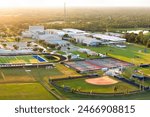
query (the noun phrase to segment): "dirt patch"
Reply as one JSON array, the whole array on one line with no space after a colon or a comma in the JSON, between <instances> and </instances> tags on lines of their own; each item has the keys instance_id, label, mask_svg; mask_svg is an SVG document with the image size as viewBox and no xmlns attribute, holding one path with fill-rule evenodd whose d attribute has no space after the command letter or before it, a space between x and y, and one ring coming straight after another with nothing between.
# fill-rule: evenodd
<instances>
[{"instance_id":1,"label":"dirt patch","mask_svg":"<svg viewBox=\"0 0 150 117\"><path fill-rule=\"evenodd\" d=\"M99 85L110 85L118 83L118 81L113 79L108 76L104 76L102 77L96 78L86 79L85 81L90 84Z\"/></svg>"}]
</instances>

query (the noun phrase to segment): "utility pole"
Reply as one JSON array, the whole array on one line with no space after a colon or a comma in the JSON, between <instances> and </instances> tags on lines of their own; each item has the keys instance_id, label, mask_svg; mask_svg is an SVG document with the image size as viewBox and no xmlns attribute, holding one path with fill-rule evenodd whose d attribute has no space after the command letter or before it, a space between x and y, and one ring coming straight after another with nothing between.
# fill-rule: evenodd
<instances>
[{"instance_id":1,"label":"utility pole","mask_svg":"<svg viewBox=\"0 0 150 117\"><path fill-rule=\"evenodd\" d=\"M64 24L66 21L66 2L64 2Z\"/></svg>"}]
</instances>

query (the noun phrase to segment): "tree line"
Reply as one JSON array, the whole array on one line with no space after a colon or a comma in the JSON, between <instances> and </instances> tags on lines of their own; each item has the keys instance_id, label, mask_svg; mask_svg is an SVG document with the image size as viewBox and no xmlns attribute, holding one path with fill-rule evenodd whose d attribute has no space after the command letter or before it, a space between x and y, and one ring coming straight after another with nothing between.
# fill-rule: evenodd
<instances>
[{"instance_id":1,"label":"tree line","mask_svg":"<svg viewBox=\"0 0 150 117\"><path fill-rule=\"evenodd\" d=\"M139 44L144 45L149 48L150 48L150 35L144 35L143 32L138 33L140 34L130 33L126 33L124 36L125 39L126 37L127 41L127 42Z\"/></svg>"}]
</instances>

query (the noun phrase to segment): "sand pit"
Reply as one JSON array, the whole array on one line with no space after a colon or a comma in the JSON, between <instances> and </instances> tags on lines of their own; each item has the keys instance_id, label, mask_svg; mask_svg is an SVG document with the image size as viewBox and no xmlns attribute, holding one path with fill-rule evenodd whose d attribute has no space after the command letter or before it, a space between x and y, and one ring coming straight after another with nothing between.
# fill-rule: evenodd
<instances>
[{"instance_id":1,"label":"sand pit","mask_svg":"<svg viewBox=\"0 0 150 117\"><path fill-rule=\"evenodd\" d=\"M118 81L113 79L108 76L104 76L102 77L96 78L86 79L85 81L90 84L99 85L110 85L118 83Z\"/></svg>"}]
</instances>

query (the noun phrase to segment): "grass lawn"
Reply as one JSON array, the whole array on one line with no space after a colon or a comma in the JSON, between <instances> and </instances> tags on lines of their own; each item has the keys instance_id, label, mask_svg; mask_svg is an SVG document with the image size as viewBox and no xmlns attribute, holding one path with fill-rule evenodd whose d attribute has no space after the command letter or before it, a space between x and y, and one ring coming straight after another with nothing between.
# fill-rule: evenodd
<instances>
[{"instance_id":1,"label":"grass lawn","mask_svg":"<svg viewBox=\"0 0 150 117\"><path fill-rule=\"evenodd\" d=\"M143 73L143 75L150 76L150 67L148 68L141 68L140 67L139 72Z\"/></svg>"},{"instance_id":2,"label":"grass lawn","mask_svg":"<svg viewBox=\"0 0 150 117\"><path fill-rule=\"evenodd\" d=\"M56 69L60 71L62 71L60 72L64 74L62 75L63 74L59 75L58 73L58 76L52 76L49 78L53 79L64 78L71 76L75 76L73 77L78 76L82 76L74 70L67 67L62 64L56 64Z\"/></svg>"},{"instance_id":3,"label":"grass lawn","mask_svg":"<svg viewBox=\"0 0 150 117\"><path fill-rule=\"evenodd\" d=\"M85 53L83 53L76 51L72 52L70 52L76 55L79 55L79 57L84 58L88 58L92 59L96 58L100 58L100 56L87 56L87 54Z\"/></svg>"},{"instance_id":4,"label":"grass lawn","mask_svg":"<svg viewBox=\"0 0 150 117\"><path fill-rule=\"evenodd\" d=\"M71 88L76 89L80 89L81 91L88 92L92 91L98 93L114 93L114 89L113 91L114 86L117 86L118 88L118 92L124 92L126 88L127 89L129 90L127 91L132 91L137 90L139 89L129 84L119 81L117 84L104 86L103 84L103 86L97 85L93 85L85 82L85 78L83 79L75 79L69 80L57 81L57 85L58 84L61 86L69 86Z\"/></svg>"},{"instance_id":5,"label":"grass lawn","mask_svg":"<svg viewBox=\"0 0 150 117\"><path fill-rule=\"evenodd\" d=\"M131 68L126 68L122 74L123 77L133 80L138 83L141 83L145 85L146 86L150 86L150 78L149 80L145 80L143 83L141 80L141 82L137 79L136 78L132 78L132 74L136 74L141 76L144 75L148 76L150 73L150 68L146 68L136 67L129 67ZM137 71L141 71L139 72L134 72L135 70ZM142 75L142 73L143 73L143 74Z\"/></svg>"},{"instance_id":6,"label":"grass lawn","mask_svg":"<svg viewBox=\"0 0 150 117\"><path fill-rule=\"evenodd\" d=\"M62 95L65 95L68 99L73 100L150 100L150 91L145 92L141 92L137 94L128 95L116 96L89 96L85 95L75 94L67 92L64 92L62 89L61 91Z\"/></svg>"},{"instance_id":7,"label":"grass lawn","mask_svg":"<svg viewBox=\"0 0 150 117\"><path fill-rule=\"evenodd\" d=\"M1 68L0 70L0 74L1 80L0 78L0 83L5 82L5 83L12 82L33 82L37 81L26 72L25 73L25 69L21 68Z\"/></svg>"},{"instance_id":8,"label":"grass lawn","mask_svg":"<svg viewBox=\"0 0 150 117\"><path fill-rule=\"evenodd\" d=\"M0 84L0 99L3 100L55 100L56 98L42 87L43 86L38 83L20 83L18 84Z\"/></svg>"},{"instance_id":9,"label":"grass lawn","mask_svg":"<svg viewBox=\"0 0 150 117\"><path fill-rule=\"evenodd\" d=\"M45 80L46 79L47 80L52 77L58 77L64 75L61 71L56 68L49 69L41 68L30 68L31 72L28 73L33 77L38 80Z\"/></svg>"},{"instance_id":10,"label":"grass lawn","mask_svg":"<svg viewBox=\"0 0 150 117\"><path fill-rule=\"evenodd\" d=\"M58 70L55 68L50 69L40 68L6 68L8 69L4 68L1 68L0 71L0 82L7 82L5 83L10 82L29 82L38 81L36 80L47 78L47 79L51 76L59 76L64 74L62 73Z\"/></svg>"},{"instance_id":11,"label":"grass lawn","mask_svg":"<svg viewBox=\"0 0 150 117\"><path fill-rule=\"evenodd\" d=\"M150 49L147 48L147 53L144 53L144 51L143 53L145 47L140 45L132 44L128 44L126 48L121 48L109 46L92 47L87 46L83 46L80 44L77 45L83 48L87 48L94 51L99 53L106 54L106 53L110 56L124 61L136 64L145 63L150 63ZM141 50L142 52L140 52L138 51Z\"/></svg>"}]
</instances>

